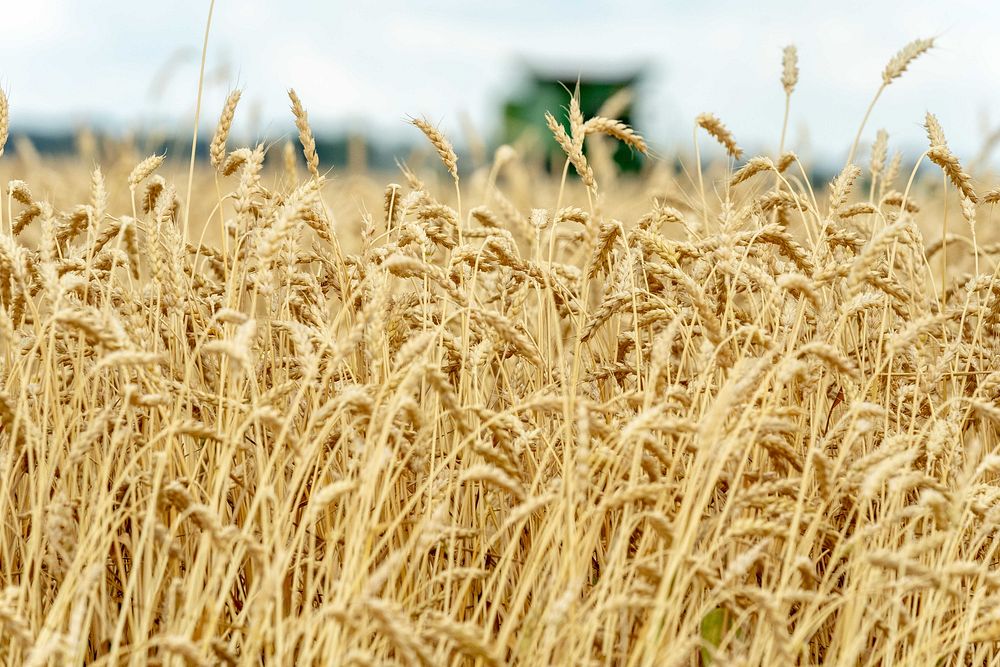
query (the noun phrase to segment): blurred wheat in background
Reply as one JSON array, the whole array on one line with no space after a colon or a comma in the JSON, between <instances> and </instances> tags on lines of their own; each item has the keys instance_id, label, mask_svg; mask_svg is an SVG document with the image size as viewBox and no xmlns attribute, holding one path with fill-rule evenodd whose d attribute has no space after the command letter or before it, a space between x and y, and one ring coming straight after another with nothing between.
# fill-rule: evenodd
<instances>
[{"instance_id":1,"label":"blurred wheat in background","mask_svg":"<svg viewBox=\"0 0 1000 667\"><path fill-rule=\"evenodd\" d=\"M562 154L553 168L508 144L469 166L434 122L412 119L441 164L407 167L388 185L363 172L341 177L321 164L303 100L289 92L300 144L233 146L229 135L242 93L236 89L226 100L204 165L141 155L127 140L72 159L48 160L25 147L0 161L4 185L0 227L0 649L5 664L336 665L984 665L1000 661L1000 513L1000 368L1000 237L991 218L1000 191L979 191L932 114L926 116L928 151L902 159L885 132L860 129L848 163L828 186L811 178L783 132L778 151L744 159L736 137L711 113L692 119L696 155L652 156L636 176L617 173L614 142L639 155L651 153L646 141L618 118L621 96L590 116L570 94L545 119ZM887 64L876 99L933 45L920 39ZM774 78L791 105L800 72L791 46ZM0 156L15 112L0 94Z\"/></svg>"}]
</instances>

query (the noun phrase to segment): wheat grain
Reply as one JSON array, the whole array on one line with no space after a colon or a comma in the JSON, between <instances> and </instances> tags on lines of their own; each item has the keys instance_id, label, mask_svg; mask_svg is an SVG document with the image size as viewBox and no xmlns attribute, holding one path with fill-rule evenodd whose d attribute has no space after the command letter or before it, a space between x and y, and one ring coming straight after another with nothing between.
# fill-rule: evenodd
<instances>
[{"instance_id":1,"label":"wheat grain","mask_svg":"<svg viewBox=\"0 0 1000 667\"><path fill-rule=\"evenodd\" d=\"M9 104L7 96L4 90L0 88L0 157L2 157L9 135Z\"/></svg>"},{"instance_id":2,"label":"wheat grain","mask_svg":"<svg viewBox=\"0 0 1000 667\"><path fill-rule=\"evenodd\" d=\"M458 182L459 178L457 165L458 158L450 141L434 126L425 119L417 118L413 118L410 122L424 133L435 149L447 170L454 180Z\"/></svg>"},{"instance_id":3,"label":"wheat grain","mask_svg":"<svg viewBox=\"0 0 1000 667\"><path fill-rule=\"evenodd\" d=\"M793 45L787 45L783 51L783 69L781 81L783 87L786 95L791 95L798 81L799 73L797 48Z\"/></svg>"},{"instance_id":4,"label":"wheat grain","mask_svg":"<svg viewBox=\"0 0 1000 667\"><path fill-rule=\"evenodd\" d=\"M748 180L758 174L767 171L777 171L773 161L766 157L760 156L750 159L745 165L735 172L730 180L730 185L734 186Z\"/></svg>"},{"instance_id":5,"label":"wheat grain","mask_svg":"<svg viewBox=\"0 0 1000 667\"><path fill-rule=\"evenodd\" d=\"M567 96L565 123L544 118L566 160L525 139L476 164L453 193L400 164L402 187L362 170L326 182L317 166L298 174L291 141L272 166L265 142L228 147L234 94L227 99L207 162L194 168L189 239L180 238L177 190L165 160L117 189L137 160L137 140L79 138L81 155L55 160L23 143L8 169L0 235L0 486L6 509L0 540L0 650L10 663L285 664L332 656L346 664L547 664L858 663L995 662L1000 578L992 572L991 537L998 515L1000 373L991 368L1000 346L999 232L970 196L973 181L950 151L938 120L928 115L929 158L944 167L970 229L941 228L953 213L937 179L920 170L897 192L901 159L881 130L873 142L866 193L852 165L830 180L818 177L825 156L763 151L733 172L732 151L701 163L701 180L676 171L677 155L646 161L641 173L609 173L598 193L588 153L616 137L636 150L652 148L620 121L632 100L628 91L615 94L589 119L587 96ZM795 52L786 50L782 79L786 104L798 82ZM307 163L315 141L297 97L292 97ZM571 164L585 187L562 179ZM896 58L901 73L919 48ZM969 164L978 181L985 158Z\"/></svg>"},{"instance_id":6,"label":"wheat grain","mask_svg":"<svg viewBox=\"0 0 1000 667\"><path fill-rule=\"evenodd\" d=\"M644 139L626 124L620 121L598 116L588 119L582 126L584 134L601 133L615 138L643 154L648 154L648 147Z\"/></svg>"},{"instance_id":7,"label":"wheat grain","mask_svg":"<svg viewBox=\"0 0 1000 667\"><path fill-rule=\"evenodd\" d=\"M130 188L134 190L139 184L155 172L164 163L165 155L161 155L153 154L138 163L129 174L128 181Z\"/></svg>"},{"instance_id":8,"label":"wheat grain","mask_svg":"<svg viewBox=\"0 0 1000 667\"><path fill-rule=\"evenodd\" d=\"M236 108L243 92L239 89L235 89L228 95L210 145L209 153L212 166L219 169L222 165L226 155L226 145L234 118Z\"/></svg>"},{"instance_id":9,"label":"wheat grain","mask_svg":"<svg viewBox=\"0 0 1000 667\"><path fill-rule=\"evenodd\" d=\"M836 211L846 206L848 198L850 195L854 182L861 173L861 169L854 165L848 165L837 177L831 185L830 206L831 211Z\"/></svg>"},{"instance_id":10,"label":"wheat grain","mask_svg":"<svg viewBox=\"0 0 1000 667\"><path fill-rule=\"evenodd\" d=\"M888 135L887 131L883 129L879 129L871 151L870 171L873 181L878 180L885 168L885 163L887 155L888 143Z\"/></svg>"},{"instance_id":11,"label":"wheat grain","mask_svg":"<svg viewBox=\"0 0 1000 667\"><path fill-rule=\"evenodd\" d=\"M940 167L962 194L966 198L975 203L979 201L972 186L971 177L963 169L957 157L955 157L945 145L936 145L927 152L928 158Z\"/></svg>"},{"instance_id":12,"label":"wheat grain","mask_svg":"<svg viewBox=\"0 0 1000 667\"><path fill-rule=\"evenodd\" d=\"M888 85L894 80L900 77L914 60L929 50L934 46L934 38L929 39L918 39L911 42L893 56L882 72L883 85Z\"/></svg>"},{"instance_id":13,"label":"wheat grain","mask_svg":"<svg viewBox=\"0 0 1000 667\"><path fill-rule=\"evenodd\" d=\"M696 124L707 132L723 146L731 157L738 159L742 156L742 150L738 147L732 134L722 123L717 117L709 113L704 113L696 117Z\"/></svg>"},{"instance_id":14,"label":"wheat grain","mask_svg":"<svg viewBox=\"0 0 1000 667\"><path fill-rule=\"evenodd\" d=\"M16 201L26 206L31 206L35 203L28 186L24 181L18 180L13 180L8 183L8 194Z\"/></svg>"},{"instance_id":15,"label":"wheat grain","mask_svg":"<svg viewBox=\"0 0 1000 667\"><path fill-rule=\"evenodd\" d=\"M570 163L574 166L584 185L590 188L596 188L596 183L593 172L582 150L582 144L578 145L570 135L566 133L565 129L550 113L546 111L545 118L548 127L559 145L565 153Z\"/></svg>"},{"instance_id":16,"label":"wheat grain","mask_svg":"<svg viewBox=\"0 0 1000 667\"><path fill-rule=\"evenodd\" d=\"M288 93L291 103L291 107L295 120L295 124L299 134L299 138L308 169L313 178L317 180L320 178L319 169L319 158L316 148L316 144L311 127L308 120L308 115L294 89L289 89Z\"/></svg>"}]
</instances>

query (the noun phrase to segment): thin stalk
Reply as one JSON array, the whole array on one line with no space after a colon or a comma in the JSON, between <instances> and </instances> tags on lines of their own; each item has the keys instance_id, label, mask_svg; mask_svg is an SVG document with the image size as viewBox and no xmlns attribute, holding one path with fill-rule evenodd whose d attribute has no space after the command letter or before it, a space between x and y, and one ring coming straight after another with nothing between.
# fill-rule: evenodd
<instances>
[{"instance_id":1,"label":"thin stalk","mask_svg":"<svg viewBox=\"0 0 1000 667\"><path fill-rule=\"evenodd\" d=\"M863 131L874 107L887 85L883 84L878 90L868 107L862 121L855 138L848 156L845 166L851 164L853 160Z\"/></svg>"},{"instance_id":2,"label":"thin stalk","mask_svg":"<svg viewBox=\"0 0 1000 667\"><path fill-rule=\"evenodd\" d=\"M190 205L192 197L193 182L201 106L202 102L205 67L207 58L207 49L215 0L210 0L209 10L205 30L200 65L196 105L194 120L186 198L183 231L183 239L185 243L188 241L190 221Z\"/></svg>"}]
</instances>

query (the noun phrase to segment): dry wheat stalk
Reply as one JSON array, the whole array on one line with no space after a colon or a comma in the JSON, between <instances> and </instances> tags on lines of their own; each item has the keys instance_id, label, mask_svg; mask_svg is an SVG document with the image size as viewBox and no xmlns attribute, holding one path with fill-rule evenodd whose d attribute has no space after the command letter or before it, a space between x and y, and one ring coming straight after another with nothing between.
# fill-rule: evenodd
<instances>
[{"instance_id":1,"label":"dry wheat stalk","mask_svg":"<svg viewBox=\"0 0 1000 667\"><path fill-rule=\"evenodd\" d=\"M94 168L91 177L91 205L93 212L93 223L95 227L99 225L103 222L108 210L108 195L103 174L99 166Z\"/></svg>"},{"instance_id":2,"label":"dry wheat stalk","mask_svg":"<svg viewBox=\"0 0 1000 667\"><path fill-rule=\"evenodd\" d=\"M153 154L137 164L130 173L128 177L128 181L130 188L134 190L139 184L155 172L164 163L165 155L161 155Z\"/></svg>"},{"instance_id":3,"label":"dry wheat stalk","mask_svg":"<svg viewBox=\"0 0 1000 667\"><path fill-rule=\"evenodd\" d=\"M723 146L731 157L738 159L742 156L742 150L738 147L732 134L715 115L708 113L703 113L696 117L696 124L707 132Z\"/></svg>"},{"instance_id":4,"label":"dry wheat stalk","mask_svg":"<svg viewBox=\"0 0 1000 667\"><path fill-rule=\"evenodd\" d=\"M929 39L918 39L911 42L893 56L882 72L883 85L888 85L894 80L900 77L914 60L929 50L934 46L934 38Z\"/></svg>"},{"instance_id":5,"label":"dry wheat stalk","mask_svg":"<svg viewBox=\"0 0 1000 667\"><path fill-rule=\"evenodd\" d=\"M830 207L831 211L836 211L845 207L853 186L854 182L861 173L861 169L854 165L848 164L834 180L831 184Z\"/></svg>"},{"instance_id":6,"label":"dry wheat stalk","mask_svg":"<svg viewBox=\"0 0 1000 667\"><path fill-rule=\"evenodd\" d=\"M962 168L957 158L949 152L936 148L928 152L928 157L942 168L959 190L960 190L967 201L974 203L978 203L978 198L971 184L971 178Z\"/></svg>"},{"instance_id":7,"label":"dry wheat stalk","mask_svg":"<svg viewBox=\"0 0 1000 667\"><path fill-rule=\"evenodd\" d=\"M870 170L873 182L878 180L884 170L888 146L888 132L883 129L879 129L877 133L876 140L873 145L871 151Z\"/></svg>"},{"instance_id":8,"label":"dry wheat stalk","mask_svg":"<svg viewBox=\"0 0 1000 667\"><path fill-rule=\"evenodd\" d=\"M319 171L319 157L317 152L315 139L308 121L308 115L294 89L288 89L288 96L291 101L291 109L295 118L295 124L299 133L299 137L308 169L313 178L318 180L320 176Z\"/></svg>"},{"instance_id":9,"label":"dry wheat stalk","mask_svg":"<svg viewBox=\"0 0 1000 667\"><path fill-rule=\"evenodd\" d=\"M793 45L787 45L783 51L783 68L781 82L786 95L791 95L798 81L799 73L797 48Z\"/></svg>"},{"instance_id":10,"label":"dry wheat stalk","mask_svg":"<svg viewBox=\"0 0 1000 667\"><path fill-rule=\"evenodd\" d=\"M607 135L615 138L643 154L648 154L648 149L645 140L626 124L617 120L598 116L588 119L583 125L583 134L591 134L598 133Z\"/></svg>"},{"instance_id":11,"label":"dry wheat stalk","mask_svg":"<svg viewBox=\"0 0 1000 667\"><path fill-rule=\"evenodd\" d=\"M0 88L0 158L3 155L4 149L9 136L9 105L6 93Z\"/></svg>"},{"instance_id":12,"label":"dry wheat stalk","mask_svg":"<svg viewBox=\"0 0 1000 667\"><path fill-rule=\"evenodd\" d=\"M459 177L457 167L458 158L450 141L441 133L439 129L429 123L426 119L414 118L410 122L424 133L424 134L434 147L447 170L454 180L458 183Z\"/></svg>"},{"instance_id":13,"label":"dry wheat stalk","mask_svg":"<svg viewBox=\"0 0 1000 667\"><path fill-rule=\"evenodd\" d=\"M757 156L749 160L745 165L735 172L730 180L730 185L735 186L747 180L760 173L767 171L778 171L771 159L763 156Z\"/></svg>"},{"instance_id":14,"label":"dry wheat stalk","mask_svg":"<svg viewBox=\"0 0 1000 667\"><path fill-rule=\"evenodd\" d=\"M236 88L228 95L210 145L209 150L211 165L217 169L221 167L224 161L226 153L226 144L230 132L236 109L242 94L242 90Z\"/></svg>"},{"instance_id":15,"label":"dry wheat stalk","mask_svg":"<svg viewBox=\"0 0 1000 667\"><path fill-rule=\"evenodd\" d=\"M947 147L946 139L943 130L937 118L934 114L927 112L925 116L925 128L931 147Z\"/></svg>"},{"instance_id":16,"label":"dry wheat stalk","mask_svg":"<svg viewBox=\"0 0 1000 667\"><path fill-rule=\"evenodd\" d=\"M575 168L584 185L590 188L597 188L593 172L582 150L582 142L578 145L574 138L567 134L564 127L550 113L546 112L545 119L548 127L559 145L566 154L569 161ZM579 136L583 136L582 131Z\"/></svg>"},{"instance_id":17,"label":"dry wheat stalk","mask_svg":"<svg viewBox=\"0 0 1000 667\"><path fill-rule=\"evenodd\" d=\"M578 98L568 99L566 127L546 118L568 161L550 173L528 143L498 149L494 162L445 195L403 165L404 188L360 173L326 183L315 169L300 184L294 163L265 167L265 145L216 149L214 167L196 165L191 220L222 218L228 236L179 237L176 188L165 171L115 189L134 162L135 145L110 141L76 160L51 161L26 149L10 167L0 229L0 484L7 519L0 533L0 649L11 663L283 664L335 654L343 664L720 664L873 663L995 663L1000 632L1000 585L989 546L1000 511L1000 373L990 365L1000 349L1000 286L993 267L1000 243L986 216L963 192L961 213L984 242L940 227L944 200L935 179L917 178L896 193L900 160L881 131L872 146L868 197L856 194L856 167L822 184L791 152L752 158L733 175L728 155L709 167L711 188L674 173L668 160L594 190L563 185L562 167L589 178L584 139L637 141L617 120L629 97L621 93L588 121ZM964 175L935 118L929 117L931 158ZM928 258L948 249L947 270L928 272ZM475 202L466 218L457 198Z\"/></svg>"},{"instance_id":18,"label":"dry wheat stalk","mask_svg":"<svg viewBox=\"0 0 1000 667\"><path fill-rule=\"evenodd\" d=\"M16 201L26 206L30 206L35 203L28 186L24 181L18 180L13 180L8 183L8 194Z\"/></svg>"}]
</instances>

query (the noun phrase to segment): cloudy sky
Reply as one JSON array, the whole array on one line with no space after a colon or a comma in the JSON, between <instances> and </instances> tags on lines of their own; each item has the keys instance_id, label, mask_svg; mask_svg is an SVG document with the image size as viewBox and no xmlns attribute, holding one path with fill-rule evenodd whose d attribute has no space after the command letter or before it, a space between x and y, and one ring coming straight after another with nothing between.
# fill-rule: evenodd
<instances>
[{"instance_id":1,"label":"cloudy sky","mask_svg":"<svg viewBox=\"0 0 1000 667\"><path fill-rule=\"evenodd\" d=\"M960 0L900 2L840 0L834 4L796 0L687 2L678 1L540 0L346 2L314 0L217 0L209 44L204 119L211 128L229 86L245 87L245 103L238 114L238 131L273 136L291 132L284 88L296 87L317 127L381 133L399 139L414 131L405 125L406 116L425 114L458 140L464 114L486 132L497 125L498 102L519 83L519 63L559 63L562 69L584 72L646 64L650 71L640 129L662 149L690 140L692 117L705 110L717 113L747 148L774 147L779 132L784 97L779 83L781 48L791 42L799 47L801 79L792 103L792 146L843 157L889 57L912 38L934 36L941 44L887 90L871 120L869 139L877 127L887 127L895 144L916 148L923 143L921 123L925 110L937 113L956 152L971 159L988 130L1000 126L1000 47L995 37L1000 4ZM196 93L198 60L209 1L203 0L140 3L129 0L0 0L0 82L11 98L14 128L96 123L119 127L190 127Z\"/></svg>"}]
</instances>

